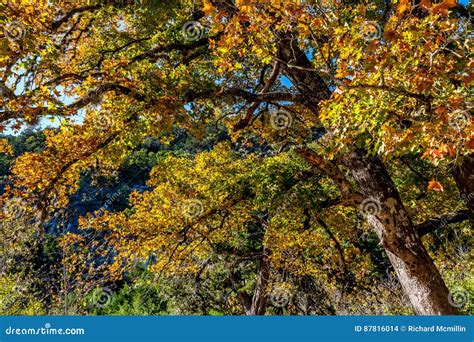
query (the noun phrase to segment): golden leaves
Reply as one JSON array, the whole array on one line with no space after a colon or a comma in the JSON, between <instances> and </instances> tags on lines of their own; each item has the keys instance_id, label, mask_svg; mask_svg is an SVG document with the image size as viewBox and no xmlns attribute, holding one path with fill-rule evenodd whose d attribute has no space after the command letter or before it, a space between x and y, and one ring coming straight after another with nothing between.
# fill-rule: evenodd
<instances>
[{"instance_id":1,"label":"golden leaves","mask_svg":"<svg viewBox=\"0 0 474 342\"><path fill-rule=\"evenodd\" d=\"M397 7L397 11L398 15L402 15L404 13L408 10L410 9L411 5L411 0L401 0L398 6Z\"/></svg>"},{"instance_id":2,"label":"golden leaves","mask_svg":"<svg viewBox=\"0 0 474 342\"><path fill-rule=\"evenodd\" d=\"M13 156L13 152L12 148L7 139L0 139L0 154L3 153L8 155Z\"/></svg>"},{"instance_id":3,"label":"golden leaves","mask_svg":"<svg viewBox=\"0 0 474 342\"><path fill-rule=\"evenodd\" d=\"M205 0L203 3L203 5L204 5L202 10L206 16L208 16L214 13L215 13L216 9L214 7L211 2Z\"/></svg>"}]
</instances>

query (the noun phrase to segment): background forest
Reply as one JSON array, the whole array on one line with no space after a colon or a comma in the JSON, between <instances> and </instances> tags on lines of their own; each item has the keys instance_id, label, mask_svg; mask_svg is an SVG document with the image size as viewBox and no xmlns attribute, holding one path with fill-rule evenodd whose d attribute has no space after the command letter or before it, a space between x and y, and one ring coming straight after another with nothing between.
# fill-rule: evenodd
<instances>
[{"instance_id":1,"label":"background forest","mask_svg":"<svg viewBox=\"0 0 474 342\"><path fill-rule=\"evenodd\" d=\"M84 1L58 2L18 0L0 3L0 277L0 315L86 314L115 315L334 315L474 314L472 231L474 212L474 167L472 121L472 6L454 1L279 1L275 0L133 1Z\"/></svg>"}]
</instances>

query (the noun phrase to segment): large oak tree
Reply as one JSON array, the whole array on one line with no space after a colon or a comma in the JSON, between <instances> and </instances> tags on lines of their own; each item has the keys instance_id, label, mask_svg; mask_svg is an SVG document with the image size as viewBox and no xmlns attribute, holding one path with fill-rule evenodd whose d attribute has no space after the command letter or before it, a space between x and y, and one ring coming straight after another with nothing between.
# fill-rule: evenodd
<instances>
[{"instance_id":1,"label":"large oak tree","mask_svg":"<svg viewBox=\"0 0 474 342\"><path fill-rule=\"evenodd\" d=\"M3 30L0 63L0 129L25 123L34 124L48 116L60 120L60 130L46 130L46 149L39 153L26 153L16 160L10 185L3 196L3 202L19 198L26 210L38 207L45 216L68 203L68 196L77 191L81 173L99 163L104 173L113 172L133 149L151 136L168 143L172 129L177 126L202 139L210 125L225 125L229 135L225 138L235 145L249 146L252 140L272 148L240 160L223 144L193 160L185 157L167 159L150 173L150 191L130 195L131 212L105 212L83 219L82 226L107 231L107 241L117 254L110 271L118 276L127 268L127 261L156 254L155 272L199 272L202 262L218 255L234 258L253 256L259 263L254 298L239 297L248 314L264 314L271 270L300 252L318 248L310 243L316 236L288 231L288 227L304 227L308 220L328 229L322 220L325 208L356 208L376 234L417 314L456 314L458 309L449 302L449 291L421 238L420 227L435 227L438 222L467 220L473 211L472 122L469 86L473 83L469 10L451 0L433 4L429 1L291 1L223 0L196 2L183 0L179 2L119 2L105 5L98 2L13 2L1 5ZM414 154L441 168L449 168L470 213L453 211L447 219L434 217L417 227L392 177L389 167ZM265 178L270 174L279 179L296 183L302 179L321 200L295 200L294 208L280 208L271 198L290 189L291 185ZM249 240L238 235L249 225L259 226L261 236L257 250L242 249L241 244ZM295 263L292 268L293 274L308 275L313 271ZM443 190L443 185L434 178L425 184L430 190ZM8 154L9 147L4 141L0 146ZM272 165L284 174L273 173ZM337 249L338 241L329 229Z\"/></svg>"}]
</instances>

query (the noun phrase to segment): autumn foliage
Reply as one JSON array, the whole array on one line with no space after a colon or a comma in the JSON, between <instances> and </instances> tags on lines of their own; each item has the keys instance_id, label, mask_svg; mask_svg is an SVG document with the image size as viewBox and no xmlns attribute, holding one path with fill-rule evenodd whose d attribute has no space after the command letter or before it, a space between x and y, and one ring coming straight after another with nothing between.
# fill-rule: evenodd
<instances>
[{"instance_id":1,"label":"autumn foliage","mask_svg":"<svg viewBox=\"0 0 474 342\"><path fill-rule=\"evenodd\" d=\"M472 310L472 264L469 260L474 208L472 105L472 8L450 1L266 1L248 0L72 2L17 1L0 4L0 27L0 155L9 162L0 190L2 244L0 250L11 261L23 254L44 255L46 243L57 251L41 261L58 284L55 288L26 282L51 300L42 302L43 297L28 298L28 307L46 307L47 313L63 306L66 295L74 313L93 313L80 299L96 295L97 288L128 292L128 286L158 287L168 304L160 309L167 313L286 314L455 314ZM76 213L77 198L87 188L102 188L112 178L117 186L100 204ZM41 148L19 151L12 136L28 125L38 125L42 135ZM33 275L6 262L0 281L0 292ZM139 156L142 163L132 171L130 161Z\"/></svg>"}]
</instances>

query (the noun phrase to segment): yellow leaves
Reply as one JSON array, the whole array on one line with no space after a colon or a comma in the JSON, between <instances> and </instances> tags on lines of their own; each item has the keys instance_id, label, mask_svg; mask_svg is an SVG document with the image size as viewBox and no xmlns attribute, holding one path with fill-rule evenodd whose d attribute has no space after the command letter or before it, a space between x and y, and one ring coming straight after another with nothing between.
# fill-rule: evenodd
<instances>
[{"instance_id":1,"label":"yellow leaves","mask_svg":"<svg viewBox=\"0 0 474 342\"><path fill-rule=\"evenodd\" d=\"M253 0L237 0L235 3L237 8L238 8L240 13L244 15L248 14L251 12L252 6L251 7L252 3Z\"/></svg>"},{"instance_id":2,"label":"yellow leaves","mask_svg":"<svg viewBox=\"0 0 474 342\"><path fill-rule=\"evenodd\" d=\"M12 156L13 156L13 151L11 145L9 144L7 139L0 139L0 154L4 153L5 154Z\"/></svg>"},{"instance_id":3,"label":"yellow leaves","mask_svg":"<svg viewBox=\"0 0 474 342\"><path fill-rule=\"evenodd\" d=\"M216 10L212 4L211 3L211 2L205 0L203 3L204 5L202 10L206 16L208 16L216 12Z\"/></svg>"},{"instance_id":4,"label":"yellow leaves","mask_svg":"<svg viewBox=\"0 0 474 342\"><path fill-rule=\"evenodd\" d=\"M444 191L442 184L435 180L432 180L428 182L428 190L437 191Z\"/></svg>"},{"instance_id":5,"label":"yellow leaves","mask_svg":"<svg viewBox=\"0 0 474 342\"><path fill-rule=\"evenodd\" d=\"M404 13L408 10L409 10L411 5L411 1L409 0L401 0L398 6L397 7L397 13L398 15L402 15Z\"/></svg>"},{"instance_id":6,"label":"yellow leaves","mask_svg":"<svg viewBox=\"0 0 474 342\"><path fill-rule=\"evenodd\" d=\"M302 36L309 36L311 32L309 25L305 23L303 23L299 22L297 28L298 30Z\"/></svg>"}]
</instances>

